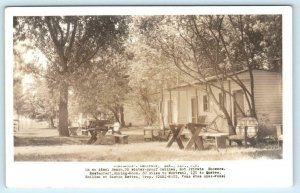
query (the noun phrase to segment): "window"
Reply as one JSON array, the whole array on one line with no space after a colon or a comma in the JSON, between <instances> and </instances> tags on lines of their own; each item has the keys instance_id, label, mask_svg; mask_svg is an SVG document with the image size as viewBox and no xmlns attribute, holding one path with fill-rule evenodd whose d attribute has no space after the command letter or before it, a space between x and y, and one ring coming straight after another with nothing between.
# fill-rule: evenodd
<instances>
[{"instance_id":1,"label":"window","mask_svg":"<svg viewBox=\"0 0 300 193\"><path fill-rule=\"evenodd\" d=\"M209 110L209 99L207 95L204 95L203 98L203 110L204 112L208 112Z\"/></svg>"},{"instance_id":2,"label":"window","mask_svg":"<svg viewBox=\"0 0 300 193\"><path fill-rule=\"evenodd\" d=\"M226 94L220 93L219 94L219 107L221 110L223 106L224 107L226 108Z\"/></svg>"},{"instance_id":3,"label":"window","mask_svg":"<svg viewBox=\"0 0 300 193\"><path fill-rule=\"evenodd\" d=\"M197 98L192 98L191 100L191 104L192 118L192 123L196 123L197 122L198 110L198 105Z\"/></svg>"}]
</instances>

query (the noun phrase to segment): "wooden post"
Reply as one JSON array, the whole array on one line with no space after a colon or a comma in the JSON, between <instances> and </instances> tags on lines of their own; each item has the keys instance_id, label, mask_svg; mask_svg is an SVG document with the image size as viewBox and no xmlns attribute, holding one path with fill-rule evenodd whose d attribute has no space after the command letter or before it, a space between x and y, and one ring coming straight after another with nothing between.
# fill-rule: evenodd
<instances>
[{"instance_id":1,"label":"wooden post","mask_svg":"<svg viewBox=\"0 0 300 193\"><path fill-rule=\"evenodd\" d=\"M187 105L185 106L187 106L186 115L186 123L190 122L189 121L189 107L188 103L189 105L188 94L188 89L186 89L186 101Z\"/></svg>"},{"instance_id":2,"label":"wooden post","mask_svg":"<svg viewBox=\"0 0 300 193\"><path fill-rule=\"evenodd\" d=\"M245 142L244 146L247 147L247 132L248 126L244 126L244 140Z\"/></svg>"},{"instance_id":3,"label":"wooden post","mask_svg":"<svg viewBox=\"0 0 300 193\"><path fill-rule=\"evenodd\" d=\"M162 89L161 94L162 92L161 97L161 114L162 128L164 129L165 128L164 119L164 90L162 86Z\"/></svg>"},{"instance_id":4,"label":"wooden post","mask_svg":"<svg viewBox=\"0 0 300 193\"><path fill-rule=\"evenodd\" d=\"M199 112L198 111L198 101L197 88L196 89L196 123L198 123Z\"/></svg>"}]
</instances>

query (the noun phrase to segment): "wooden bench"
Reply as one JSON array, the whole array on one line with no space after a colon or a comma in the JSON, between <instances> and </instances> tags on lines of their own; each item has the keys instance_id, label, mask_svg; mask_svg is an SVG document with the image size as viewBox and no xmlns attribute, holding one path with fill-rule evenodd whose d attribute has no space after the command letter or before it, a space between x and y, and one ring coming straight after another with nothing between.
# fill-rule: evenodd
<instances>
[{"instance_id":1,"label":"wooden bench","mask_svg":"<svg viewBox=\"0 0 300 193\"><path fill-rule=\"evenodd\" d=\"M209 137L214 139L215 143L215 148L217 149L222 148L226 148L226 140L228 136L228 134L226 133L200 133L199 136L204 137Z\"/></svg>"},{"instance_id":2,"label":"wooden bench","mask_svg":"<svg viewBox=\"0 0 300 193\"><path fill-rule=\"evenodd\" d=\"M159 140L159 133L161 130L161 129L153 127L145 127L143 131L144 135L144 141L150 140L148 141L153 141L155 137L155 134L158 134L156 135L158 138Z\"/></svg>"},{"instance_id":3,"label":"wooden bench","mask_svg":"<svg viewBox=\"0 0 300 193\"><path fill-rule=\"evenodd\" d=\"M128 135L120 134L113 134L115 138L115 143L126 144L128 144Z\"/></svg>"},{"instance_id":4,"label":"wooden bench","mask_svg":"<svg viewBox=\"0 0 300 193\"><path fill-rule=\"evenodd\" d=\"M158 132L159 136L159 141L167 141L171 138L170 137L172 134L170 129L165 129L161 130Z\"/></svg>"},{"instance_id":5,"label":"wooden bench","mask_svg":"<svg viewBox=\"0 0 300 193\"><path fill-rule=\"evenodd\" d=\"M88 136L89 134L89 133L88 129L82 128L81 131L81 135L83 135Z\"/></svg>"},{"instance_id":6,"label":"wooden bench","mask_svg":"<svg viewBox=\"0 0 300 193\"><path fill-rule=\"evenodd\" d=\"M229 143L230 146L233 143L231 142L236 142L240 147L244 141L244 146L247 147L249 145L246 143L250 143L251 146L255 146L256 142L256 139L258 131L258 123L255 117L245 117L240 119L239 118L236 128L236 133L235 135L231 135L228 137Z\"/></svg>"}]
</instances>

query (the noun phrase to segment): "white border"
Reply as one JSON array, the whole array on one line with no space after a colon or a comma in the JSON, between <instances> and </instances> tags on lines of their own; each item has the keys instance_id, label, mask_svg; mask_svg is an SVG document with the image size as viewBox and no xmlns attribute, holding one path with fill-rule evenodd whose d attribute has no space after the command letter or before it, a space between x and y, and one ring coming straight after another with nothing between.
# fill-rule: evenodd
<instances>
[{"instance_id":1,"label":"white border","mask_svg":"<svg viewBox=\"0 0 300 193\"><path fill-rule=\"evenodd\" d=\"M197 6L171 6L145 7L123 6L119 7L106 6L102 7L11 7L5 9L5 112L6 120L5 124L6 128L6 186L11 187L83 187L87 188L96 187L141 187L145 188L164 187L188 187L192 188L199 187L211 187L215 188L224 187L287 187L293 185L293 140L292 89L292 8L288 6ZM115 163L100 162L14 162L13 130L7 128L13 128L13 53L12 36L13 16L28 16L63 15L154 15L211 14L283 14L283 107L283 115L284 135L283 156L283 160L271 160L263 161L259 160L243 161L216 161L184 162L184 164L198 164L204 167L208 166L213 167L225 167L227 171L227 175L225 180L201 180L197 179L179 180L140 180L136 181L132 180L96 180L84 179L84 168L89 167L98 167L110 166ZM156 162L156 164L163 164L166 162Z\"/></svg>"}]
</instances>

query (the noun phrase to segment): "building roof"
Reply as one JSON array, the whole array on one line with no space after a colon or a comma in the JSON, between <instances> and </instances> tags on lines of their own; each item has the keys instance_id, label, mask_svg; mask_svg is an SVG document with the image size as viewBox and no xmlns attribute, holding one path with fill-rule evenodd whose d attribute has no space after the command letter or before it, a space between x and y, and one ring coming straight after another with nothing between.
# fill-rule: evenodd
<instances>
[{"instance_id":1,"label":"building roof","mask_svg":"<svg viewBox=\"0 0 300 193\"><path fill-rule=\"evenodd\" d=\"M185 83L178 85L175 86L170 88L171 89L175 89L191 86L205 84L205 82L212 82L218 80L217 75L212 76L208 77L207 76L206 80L202 80L202 81L200 80L194 81L191 83ZM246 70L242 70L235 72L231 73L227 76L232 76L242 74L249 71L248 69L244 69ZM270 73L277 73L279 72L270 71L263 69L253 69L253 71L262 71Z\"/></svg>"}]
</instances>

